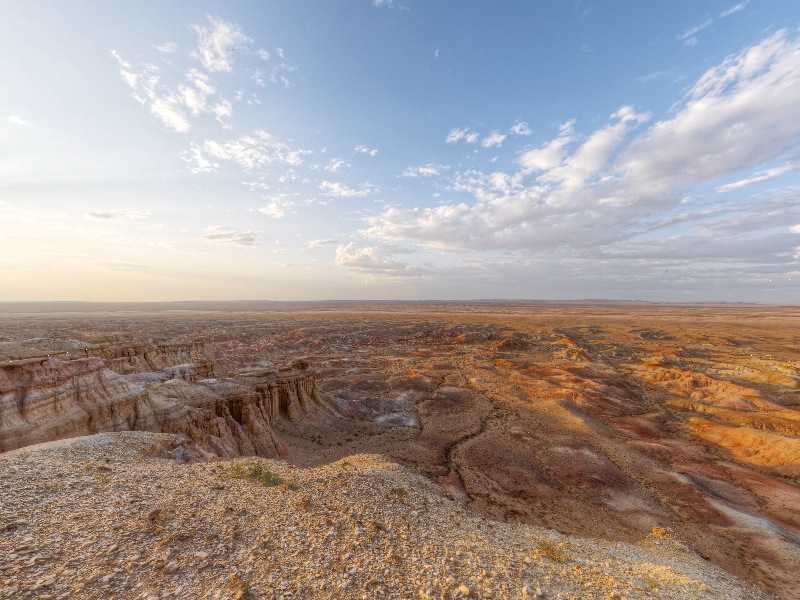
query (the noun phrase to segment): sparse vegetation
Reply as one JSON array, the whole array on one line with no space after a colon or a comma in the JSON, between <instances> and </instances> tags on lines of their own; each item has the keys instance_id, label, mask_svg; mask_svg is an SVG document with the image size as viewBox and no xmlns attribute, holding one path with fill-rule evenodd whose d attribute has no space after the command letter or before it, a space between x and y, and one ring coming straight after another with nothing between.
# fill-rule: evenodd
<instances>
[{"instance_id":1,"label":"sparse vegetation","mask_svg":"<svg viewBox=\"0 0 800 600\"><path fill-rule=\"evenodd\" d=\"M246 479L268 487L276 486L286 482L278 475L269 470L264 462L255 460L247 460L234 463L228 467L224 476L225 478Z\"/></svg>"},{"instance_id":2,"label":"sparse vegetation","mask_svg":"<svg viewBox=\"0 0 800 600\"><path fill-rule=\"evenodd\" d=\"M566 551L568 545L562 542L557 544L550 540L539 540L536 545L538 552L547 558L555 562L566 562L570 560L569 554Z\"/></svg>"}]
</instances>

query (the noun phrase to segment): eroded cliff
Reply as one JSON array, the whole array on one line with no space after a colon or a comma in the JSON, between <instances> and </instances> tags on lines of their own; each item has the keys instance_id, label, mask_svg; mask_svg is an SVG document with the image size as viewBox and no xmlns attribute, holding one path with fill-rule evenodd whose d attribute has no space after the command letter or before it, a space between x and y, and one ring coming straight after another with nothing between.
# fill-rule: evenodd
<instances>
[{"instance_id":1,"label":"eroded cliff","mask_svg":"<svg viewBox=\"0 0 800 600\"><path fill-rule=\"evenodd\" d=\"M184 434L209 451L222 456L254 455L275 456L281 452L272 426L279 420L295 420L321 402L315 388L315 372L306 361L298 361L279 369L257 369L233 378L219 379L203 377L214 371L211 363L189 363L165 366L158 372L140 372L146 366L158 367L170 362L196 358L193 353L180 351L172 355L141 353L134 346L129 354L114 347L103 356L64 360L54 358L28 359L0 364L0 451L7 451L36 443L103 432L132 430ZM134 373L126 376L108 368L108 363L129 367Z\"/></svg>"}]
</instances>

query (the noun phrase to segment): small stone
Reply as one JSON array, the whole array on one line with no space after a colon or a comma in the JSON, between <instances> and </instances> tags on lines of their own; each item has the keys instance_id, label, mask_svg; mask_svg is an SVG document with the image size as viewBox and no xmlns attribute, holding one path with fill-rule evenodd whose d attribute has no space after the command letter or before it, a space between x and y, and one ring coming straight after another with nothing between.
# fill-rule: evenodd
<instances>
[{"instance_id":1,"label":"small stone","mask_svg":"<svg viewBox=\"0 0 800 600\"><path fill-rule=\"evenodd\" d=\"M171 574L177 571L179 567L178 563L174 561L173 561L169 563L163 569L165 573L170 574Z\"/></svg>"},{"instance_id":2,"label":"small stone","mask_svg":"<svg viewBox=\"0 0 800 600\"><path fill-rule=\"evenodd\" d=\"M146 516L149 521L154 521L158 519L160 515L161 511L160 509L154 509L149 512Z\"/></svg>"},{"instance_id":3,"label":"small stone","mask_svg":"<svg viewBox=\"0 0 800 600\"><path fill-rule=\"evenodd\" d=\"M208 558L209 554L208 552L200 551L194 553L194 556L199 559L204 560Z\"/></svg>"},{"instance_id":4,"label":"small stone","mask_svg":"<svg viewBox=\"0 0 800 600\"><path fill-rule=\"evenodd\" d=\"M458 586L458 590L463 596L467 597L469 596L471 591L469 587L468 587L464 584L462 584Z\"/></svg>"}]
</instances>

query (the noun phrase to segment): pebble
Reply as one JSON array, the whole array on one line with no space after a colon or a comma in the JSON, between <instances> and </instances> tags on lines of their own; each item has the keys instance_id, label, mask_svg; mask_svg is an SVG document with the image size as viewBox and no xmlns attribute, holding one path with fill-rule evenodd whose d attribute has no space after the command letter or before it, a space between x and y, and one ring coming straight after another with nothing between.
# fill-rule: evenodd
<instances>
[{"instance_id":1,"label":"pebble","mask_svg":"<svg viewBox=\"0 0 800 600\"><path fill-rule=\"evenodd\" d=\"M163 569L165 573L170 574L174 573L178 570L179 566L178 562L172 561L167 564Z\"/></svg>"}]
</instances>

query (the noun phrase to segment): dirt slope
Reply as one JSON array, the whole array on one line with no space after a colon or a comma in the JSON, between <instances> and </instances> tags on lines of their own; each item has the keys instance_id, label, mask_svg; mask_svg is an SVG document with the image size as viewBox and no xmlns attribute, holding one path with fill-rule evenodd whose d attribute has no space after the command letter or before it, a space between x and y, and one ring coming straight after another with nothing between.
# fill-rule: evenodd
<instances>
[{"instance_id":1,"label":"dirt slope","mask_svg":"<svg viewBox=\"0 0 800 600\"><path fill-rule=\"evenodd\" d=\"M744 585L696 555L664 531L657 531L642 547L571 538L528 525L493 523L449 500L429 481L379 457L360 455L318 468L298 469L277 461L187 462L203 456L188 440L174 435L130 432L104 434L38 445L0 455L0 499L3 518L0 529L0 598L237 598L564 598L765 599L769 596ZM241 464L262 465L284 481L272 487L230 476Z\"/></svg>"}]
</instances>

